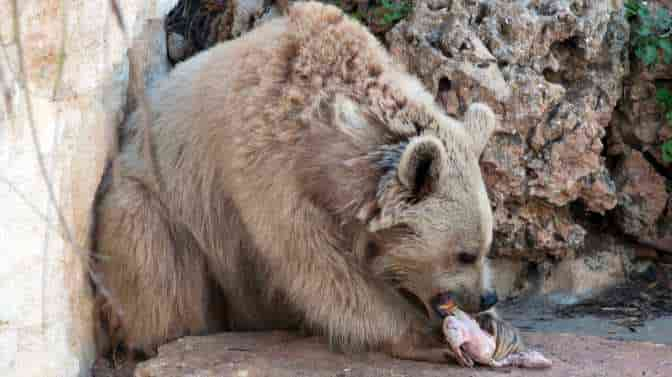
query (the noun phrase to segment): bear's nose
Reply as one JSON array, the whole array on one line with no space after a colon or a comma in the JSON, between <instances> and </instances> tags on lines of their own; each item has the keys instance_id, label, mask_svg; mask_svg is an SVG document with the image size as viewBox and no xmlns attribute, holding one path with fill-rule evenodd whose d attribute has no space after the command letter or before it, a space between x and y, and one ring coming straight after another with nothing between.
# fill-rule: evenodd
<instances>
[{"instance_id":1,"label":"bear's nose","mask_svg":"<svg viewBox=\"0 0 672 377\"><path fill-rule=\"evenodd\" d=\"M491 308L496 305L498 301L498 297L496 293L497 292L492 291L484 293L481 297L480 302L480 307L481 311L485 311Z\"/></svg>"}]
</instances>

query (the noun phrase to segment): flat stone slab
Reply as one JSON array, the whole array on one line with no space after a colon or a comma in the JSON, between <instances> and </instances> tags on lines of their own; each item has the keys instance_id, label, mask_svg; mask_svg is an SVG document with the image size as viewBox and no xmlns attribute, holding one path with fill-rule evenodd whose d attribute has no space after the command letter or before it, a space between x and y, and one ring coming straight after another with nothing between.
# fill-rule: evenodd
<instances>
[{"instance_id":1,"label":"flat stone slab","mask_svg":"<svg viewBox=\"0 0 672 377\"><path fill-rule=\"evenodd\" d=\"M551 369L541 370L479 367L472 369L455 366L398 360L379 353L370 353L347 355L331 352L321 339L301 337L284 332L262 333L225 333L203 337L186 337L161 347L157 357L139 364L135 371L135 377L224 377L309 377L468 377L537 376L562 377L672 377L672 346L649 343L616 341L598 337L569 334L523 333L526 343L551 358L554 364Z\"/></svg>"}]
</instances>

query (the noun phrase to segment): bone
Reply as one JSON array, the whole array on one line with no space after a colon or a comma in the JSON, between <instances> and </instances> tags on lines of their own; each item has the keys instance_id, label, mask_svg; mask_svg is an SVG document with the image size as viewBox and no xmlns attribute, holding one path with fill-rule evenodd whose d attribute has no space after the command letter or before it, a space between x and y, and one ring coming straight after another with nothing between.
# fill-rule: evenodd
<instances>
[{"instance_id":1,"label":"bone","mask_svg":"<svg viewBox=\"0 0 672 377\"><path fill-rule=\"evenodd\" d=\"M480 324L466 313L461 310L452 302L441 304L440 310L444 316L443 331L446 342L454 353L459 364L466 367L471 367L475 363L496 368L503 367L514 367L536 369L542 369L552 367L552 362L537 351L525 348L517 331L506 323L493 317L488 318ZM486 331L483 327L490 329L493 333Z\"/></svg>"}]
</instances>

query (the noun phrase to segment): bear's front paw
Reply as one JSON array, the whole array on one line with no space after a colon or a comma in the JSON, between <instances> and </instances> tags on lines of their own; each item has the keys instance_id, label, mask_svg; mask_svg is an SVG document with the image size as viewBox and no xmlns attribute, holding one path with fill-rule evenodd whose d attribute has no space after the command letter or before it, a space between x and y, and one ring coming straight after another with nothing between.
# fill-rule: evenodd
<instances>
[{"instance_id":1,"label":"bear's front paw","mask_svg":"<svg viewBox=\"0 0 672 377\"><path fill-rule=\"evenodd\" d=\"M385 347L384 351L393 357L406 360L421 361L437 363L454 363L456 362L462 366L469 367L473 366L474 364L470 357L464 354L457 355L443 339L440 327L431 324L419 329L411 330Z\"/></svg>"},{"instance_id":2,"label":"bear's front paw","mask_svg":"<svg viewBox=\"0 0 672 377\"><path fill-rule=\"evenodd\" d=\"M405 360L419 361L437 363L456 363L463 367L474 367L474 361L470 358L468 354L461 352L457 354L449 347L443 346L445 347L425 348L406 348L393 350L390 353L393 357Z\"/></svg>"}]
</instances>

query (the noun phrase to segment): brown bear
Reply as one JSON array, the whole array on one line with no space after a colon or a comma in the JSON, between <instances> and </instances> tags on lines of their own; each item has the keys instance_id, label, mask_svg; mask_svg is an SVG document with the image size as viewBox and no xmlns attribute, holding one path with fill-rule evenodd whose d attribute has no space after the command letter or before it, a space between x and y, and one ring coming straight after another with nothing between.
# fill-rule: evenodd
<instances>
[{"instance_id":1,"label":"brown bear","mask_svg":"<svg viewBox=\"0 0 672 377\"><path fill-rule=\"evenodd\" d=\"M150 115L137 110L124 125L122 147L114 162L116 173L104 176L96 206L95 243L99 283L100 351L119 343L153 355L157 346L183 335L230 331L303 328L323 335L342 350L379 349L399 358L443 362L451 355L440 335L440 319L432 307L433 298L448 291L466 311L476 313L494 305L497 297L489 288L486 256L493 233L493 216L477 160L495 127L495 116L485 104L471 104L462 123L445 115L420 83L394 62L382 46L364 27L348 18L336 7L309 2L293 5L286 16L273 19L238 39L222 43L178 65L150 97ZM142 123L148 122L157 163L155 174L146 154Z\"/></svg>"}]
</instances>

